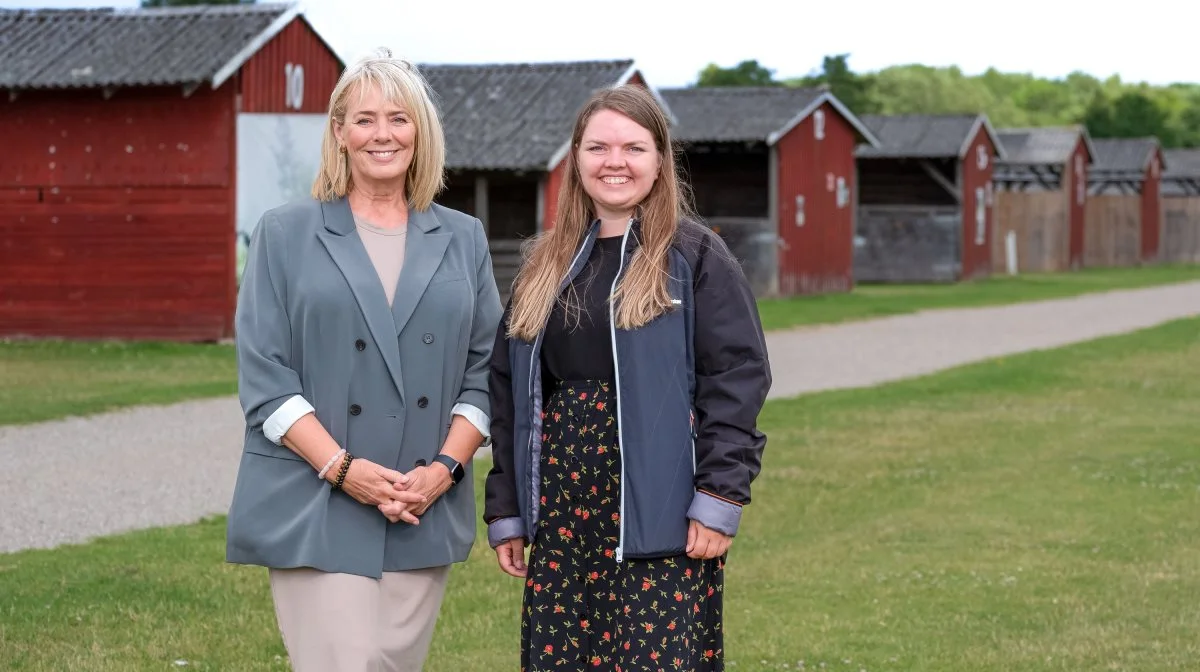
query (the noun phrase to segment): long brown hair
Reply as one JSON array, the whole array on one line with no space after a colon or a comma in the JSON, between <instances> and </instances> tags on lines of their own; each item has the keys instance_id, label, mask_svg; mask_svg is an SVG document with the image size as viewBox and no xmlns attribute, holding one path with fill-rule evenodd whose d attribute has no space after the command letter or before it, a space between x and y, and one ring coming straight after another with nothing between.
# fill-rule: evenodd
<instances>
[{"instance_id":1,"label":"long brown hair","mask_svg":"<svg viewBox=\"0 0 1200 672\"><path fill-rule=\"evenodd\" d=\"M596 214L580 178L577 152L584 132L593 115L602 110L614 111L627 117L650 132L660 158L659 173L649 193L637 206L640 221L639 244L627 269L610 299L615 307L616 327L630 329L643 326L672 307L667 288L668 272L668 254L681 218L691 215L687 186L677 175L675 155L666 114L648 90L638 85L623 85L598 91L584 105L576 119L553 227L539 235L525 249L524 262L514 282L512 307L508 329L508 336L530 341L545 327L555 303L559 298L559 287ZM565 297L568 310L577 309L577 298Z\"/></svg>"}]
</instances>

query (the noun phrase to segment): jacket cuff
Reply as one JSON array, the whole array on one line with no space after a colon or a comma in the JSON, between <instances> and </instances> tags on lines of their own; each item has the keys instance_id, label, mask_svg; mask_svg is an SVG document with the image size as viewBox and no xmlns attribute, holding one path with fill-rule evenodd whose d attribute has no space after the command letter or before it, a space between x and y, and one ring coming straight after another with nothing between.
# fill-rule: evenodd
<instances>
[{"instance_id":1,"label":"jacket cuff","mask_svg":"<svg viewBox=\"0 0 1200 672\"><path fill-rule=\"evenodd\" d=\"M452 415L461 415L471 423L484 437L484 441L483 446L489 446L491 442L490 439L490 420L486 414L479 408L471 404L465 403L457 403L452 410Z\"/></svg>"},{"instance_id":2,"label":"jacket cuff","mask_svg":"<svg viewBox=\"0 0 1200 672\"><path fill-rule=\"evenodd\" d=\"M311 404L300 395L294 395L286 401L274 412L268 417L263 426L264 435L276 445L282 445L283 437L295 422L305 415L316 411Z\"/></svg>"},{"instance_id":3,"label":"jacket cuff","mask_svg":"<svg viewBox=\"0 0 1200 672\"><path fill-rule=\"evenodd\" d=\"M525 527L523 519L519 517L507 517L495 520L488 524L488 538L489 544L493 549L505 542L512 539L525 537Z\"/></svg>"},{"instance_id":4,"label":"jacket cuff","mask_svg":"<svg viewBox=\"0 0 1200 672\"><path fill-rule=\"evenodd\" d=\"M731 537L736 535L740 522L743 507L701 491L697 491L694 496L693 501L687 512L687 517L698 522L706 527Z\"/></svg>"}]
</instances>

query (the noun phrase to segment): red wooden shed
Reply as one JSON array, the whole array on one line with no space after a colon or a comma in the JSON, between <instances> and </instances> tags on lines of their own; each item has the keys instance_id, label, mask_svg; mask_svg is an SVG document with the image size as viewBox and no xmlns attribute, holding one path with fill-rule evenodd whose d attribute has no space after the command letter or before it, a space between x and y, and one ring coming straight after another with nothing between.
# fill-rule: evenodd
<instances>
[{"instance_id":1,"label":"red wooden shed","mask_svg":"<svg viewBox=\"0 0 1200 672\"><path fill-rule=\"evenodd\" d=\"M6 152L0 167L0 336L154 339L202 341L231 337L236 298L239 219L243 239L263 210L309 190L314 173L324 112L343 64L294 7L287 5L238 5L140 10L0 10L0 91L0 144Z\"/></svg>"},{"instance_id":2,"label":"red wooden shed","mask_svg":"<svg viewBox=\"0 0 1200 672\"><path fill-rule=\"evenodd\" d=\"M1080 124L1075 126L999 129L997 133L1007 158L996 162L993 178L996 186L995 233L993 244L993 265L996 270L1007 269L1013 272L1051 272L1079 268L1083 264L1085 220L1089 168L1095 163L1096 151L1086 128Z\"/></svg>"},{"instance_id":3,"label":"red wooden shed","mask_svg":"<svg viewBox=\"0 0 1200 672\"><path fill-rule=\"evenodd\" d=\"M1097 164L1089 175L1089 198L1087 206L1085 240L1085 266L1132 266L1159 260L1162 223L1162 201L1161 184L1165 161L1161 144L1156 137L1108 138L1095 140Z\"/></svg>"},{"instance_id":4,"label":"red wooden shed","mask_svg":"<svg viewBox=\"0 0 1200 672\"><path fill-rule=\"evenodd\" d=\"M860 188L855 257L855 279L861 282L941 282L975 278L990 275L994 200L992 176L994 160L1005 154L987 117L981 114L931 115L863 116L864 123L882 143L878 146L860 145L857 154Z\"/></svg>"},{"instance_id":5,"label":"red wooden shed","mask_svg":"<svg viewBox=\"0 0 1200 672\"><path fill-rule=\"evenodd\" d=\"M683 162L694 191L698 214L725 238L734 254L740 258L757 296L765 296L847 291L853 287L854 206L856 201L855 148L858 143L877 145L876 137L837 98L824 89L785 87L696 87L660 91L679 121L676 136L684 148Z\"/></svg>"}]
</instances>

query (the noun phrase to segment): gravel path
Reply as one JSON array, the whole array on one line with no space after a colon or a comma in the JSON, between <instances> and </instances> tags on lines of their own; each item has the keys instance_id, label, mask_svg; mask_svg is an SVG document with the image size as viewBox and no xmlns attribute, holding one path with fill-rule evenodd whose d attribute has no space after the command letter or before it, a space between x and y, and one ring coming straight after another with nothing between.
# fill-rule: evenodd
<instances>
[{"instance_id":1,"label":"gravel path","mask_svg":"<svg viewBox=\"0 0 1200 672\"><path fill-rule=\"evenodd\" d=\"M243 433L242 416L234 396L159 407L142 407L86 418L76 418L0 429L0 552L55 546L134 529L192 522L207 515L225 513L230 502ZM1200 282L1145 289L1086 295L1074 298L990 308L935 311L862 322L770 333L768 343L775 379L770 397L783 397L820 390L866 386L924 374L970 362L1030 350L1048 348L1148 327L1181 317L1200 315Z\"/></svg>"}]
</instances>

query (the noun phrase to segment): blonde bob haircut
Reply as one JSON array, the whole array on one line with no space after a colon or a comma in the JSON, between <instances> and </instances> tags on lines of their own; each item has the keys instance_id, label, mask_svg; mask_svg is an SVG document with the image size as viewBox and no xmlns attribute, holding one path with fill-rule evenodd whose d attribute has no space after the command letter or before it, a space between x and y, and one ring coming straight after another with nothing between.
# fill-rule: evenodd
<instances>
[{"instance_id":1,"label":"blonde bob haircut","mask_svg":"<svg viewBox=\"0 0 1200 672\"><path fill-rule=\"evenodd\" d=\"M393 57L390 50L382 47L345 70L331 94L318 171L312 190L312 196L321 201L330 201L344 197L354 188L349 156L340 150L336 127L344 124L350 96L357 95L362 98L371 87L378 87L384 98L392 103L401 105L409 112L416 128L414 155L405 177L405 191L409 206L419 211L427 210L434 199L445 187L445 146L443 129L428 84L415 66L405 60Z\"/></svg>"}]
</instances>

